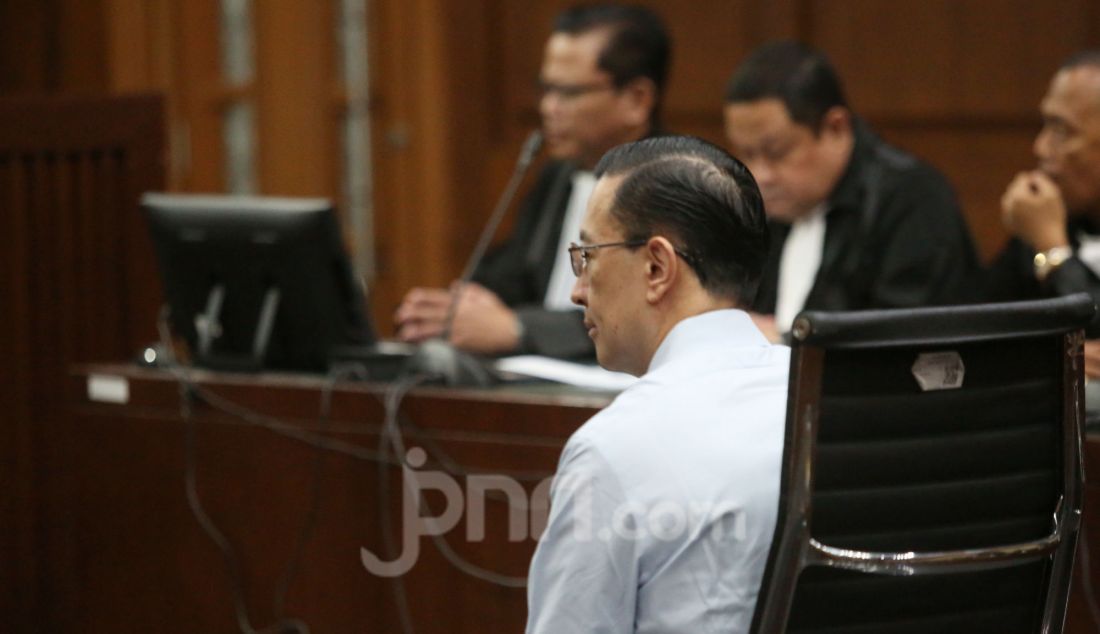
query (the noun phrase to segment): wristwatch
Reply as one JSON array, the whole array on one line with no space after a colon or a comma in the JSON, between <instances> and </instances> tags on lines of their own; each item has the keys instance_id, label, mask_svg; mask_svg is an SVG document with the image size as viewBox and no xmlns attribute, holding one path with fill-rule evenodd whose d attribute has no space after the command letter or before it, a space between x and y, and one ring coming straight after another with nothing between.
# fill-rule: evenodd
<instances>
[{"instance_id":1,"label":"wristwatch","mask_svg":"<svg viewBox=\"0 0 1100 634\"><path fill-rule=\"evenodd\" d=\"M1069 246L1058 246L1035 254L1033 262L1035 276L1041 282L1045 281L1047 277L1073 255L1073 249Z\"/></svg>"}]
</instances>

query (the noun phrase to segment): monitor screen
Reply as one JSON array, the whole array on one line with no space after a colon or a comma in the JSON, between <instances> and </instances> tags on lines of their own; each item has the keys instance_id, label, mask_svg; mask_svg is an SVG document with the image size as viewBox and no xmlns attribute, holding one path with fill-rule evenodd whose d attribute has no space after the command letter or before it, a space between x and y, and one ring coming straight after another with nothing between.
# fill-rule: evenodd
<instances>
[{"instance_id":1,"label":"monitor screen","mask_svg":"<svg viewBox=\"0 0 1100 634\"><path fill-rule=\"evenodd\" d=\"M221 369L255 370L261 368L324 370L335 347L372 343L361 284L355 279L341 239L339 224L332 203L323 199L256 197L148 193L142 199L156 251L173 331L185 340L197 365Z\"/></svg>"}]
</instances>

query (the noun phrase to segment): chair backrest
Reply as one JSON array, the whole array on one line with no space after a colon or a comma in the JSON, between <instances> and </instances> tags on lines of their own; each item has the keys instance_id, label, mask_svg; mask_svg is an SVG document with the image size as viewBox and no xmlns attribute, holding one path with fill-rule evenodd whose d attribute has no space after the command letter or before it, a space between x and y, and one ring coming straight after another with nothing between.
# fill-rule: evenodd
<instances>
[{"instance_id":1,"label":"chair backrest","mask_svg":"<svg viewBox=\"0 0 1100 634\"><path fill-rule=\"evenodd\" d=\"M1083 331L1095 310L1091 298L1083 294L1051 300L953 307L835 313L804 312L795 322L779 516L751 631L759 633L802 632L819 634L984 633L1061 632L1082 504L1081 426L1083 417Z\"/></svg>"}]
</instances>

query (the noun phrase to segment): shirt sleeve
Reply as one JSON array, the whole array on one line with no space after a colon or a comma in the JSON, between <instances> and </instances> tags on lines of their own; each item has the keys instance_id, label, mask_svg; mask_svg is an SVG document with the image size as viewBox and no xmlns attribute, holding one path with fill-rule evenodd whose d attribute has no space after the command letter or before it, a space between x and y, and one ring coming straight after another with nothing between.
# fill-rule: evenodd
<instances>
[{"instance_id":1,"label":"shirt sleeve","mask_svg":"<svg viewBox=\"0 0 1100 634\"><path fill-rule=\"evenodd\" d=\"M575 438L566 445L551 491L551 509L546 529L541 538L531 565L528 583L528 634L546 634L566 632L586 632L596 634L629 633L634 631L638 573L636 540L632 539L639 514L629 504L617 477L596 448Z\"/></svg>"},{"instance_id":2,"label":"shirt sleeve","mask_svg":"<svg viewBox=\"0 0 1100 634\"><path fill-rule=\"evenodd\" d=\"M1071 257L1051 273L1042 285L1035 277L1033 262L1034 250L1017 239L1011 239L987 271L983 301L1013 301L1063 296L1084 292L1092 296L1094 303L1100 304L1100 278L1076 256ZM1100 337L1100 312L1086 329L1086 335L1089 339Z\"/></svg>"}]
</instances>

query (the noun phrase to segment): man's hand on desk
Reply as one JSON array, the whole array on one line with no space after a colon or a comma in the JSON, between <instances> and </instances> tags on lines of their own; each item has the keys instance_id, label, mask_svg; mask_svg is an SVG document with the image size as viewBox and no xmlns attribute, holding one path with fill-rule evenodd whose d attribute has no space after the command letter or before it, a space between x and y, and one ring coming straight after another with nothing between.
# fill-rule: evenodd
<instances>
[{"instance_id":1,"label":"man's hand on desk","mask_svg":"<svg viewBox=\"0 0 1100 634\"><path fill-rule=\"evenodd\" d=\"M500 354L514 351L520 344L520 326L517 315L501 301L493 292L478 284L470 282L463 287L455 311L450 340L456 347L471 352L483 354ZM432 288L414 288L408 292L395 314L398 338L404 341L416 343L441 335L452 298L451 290Z\"/></svg>"}]
</instances>

